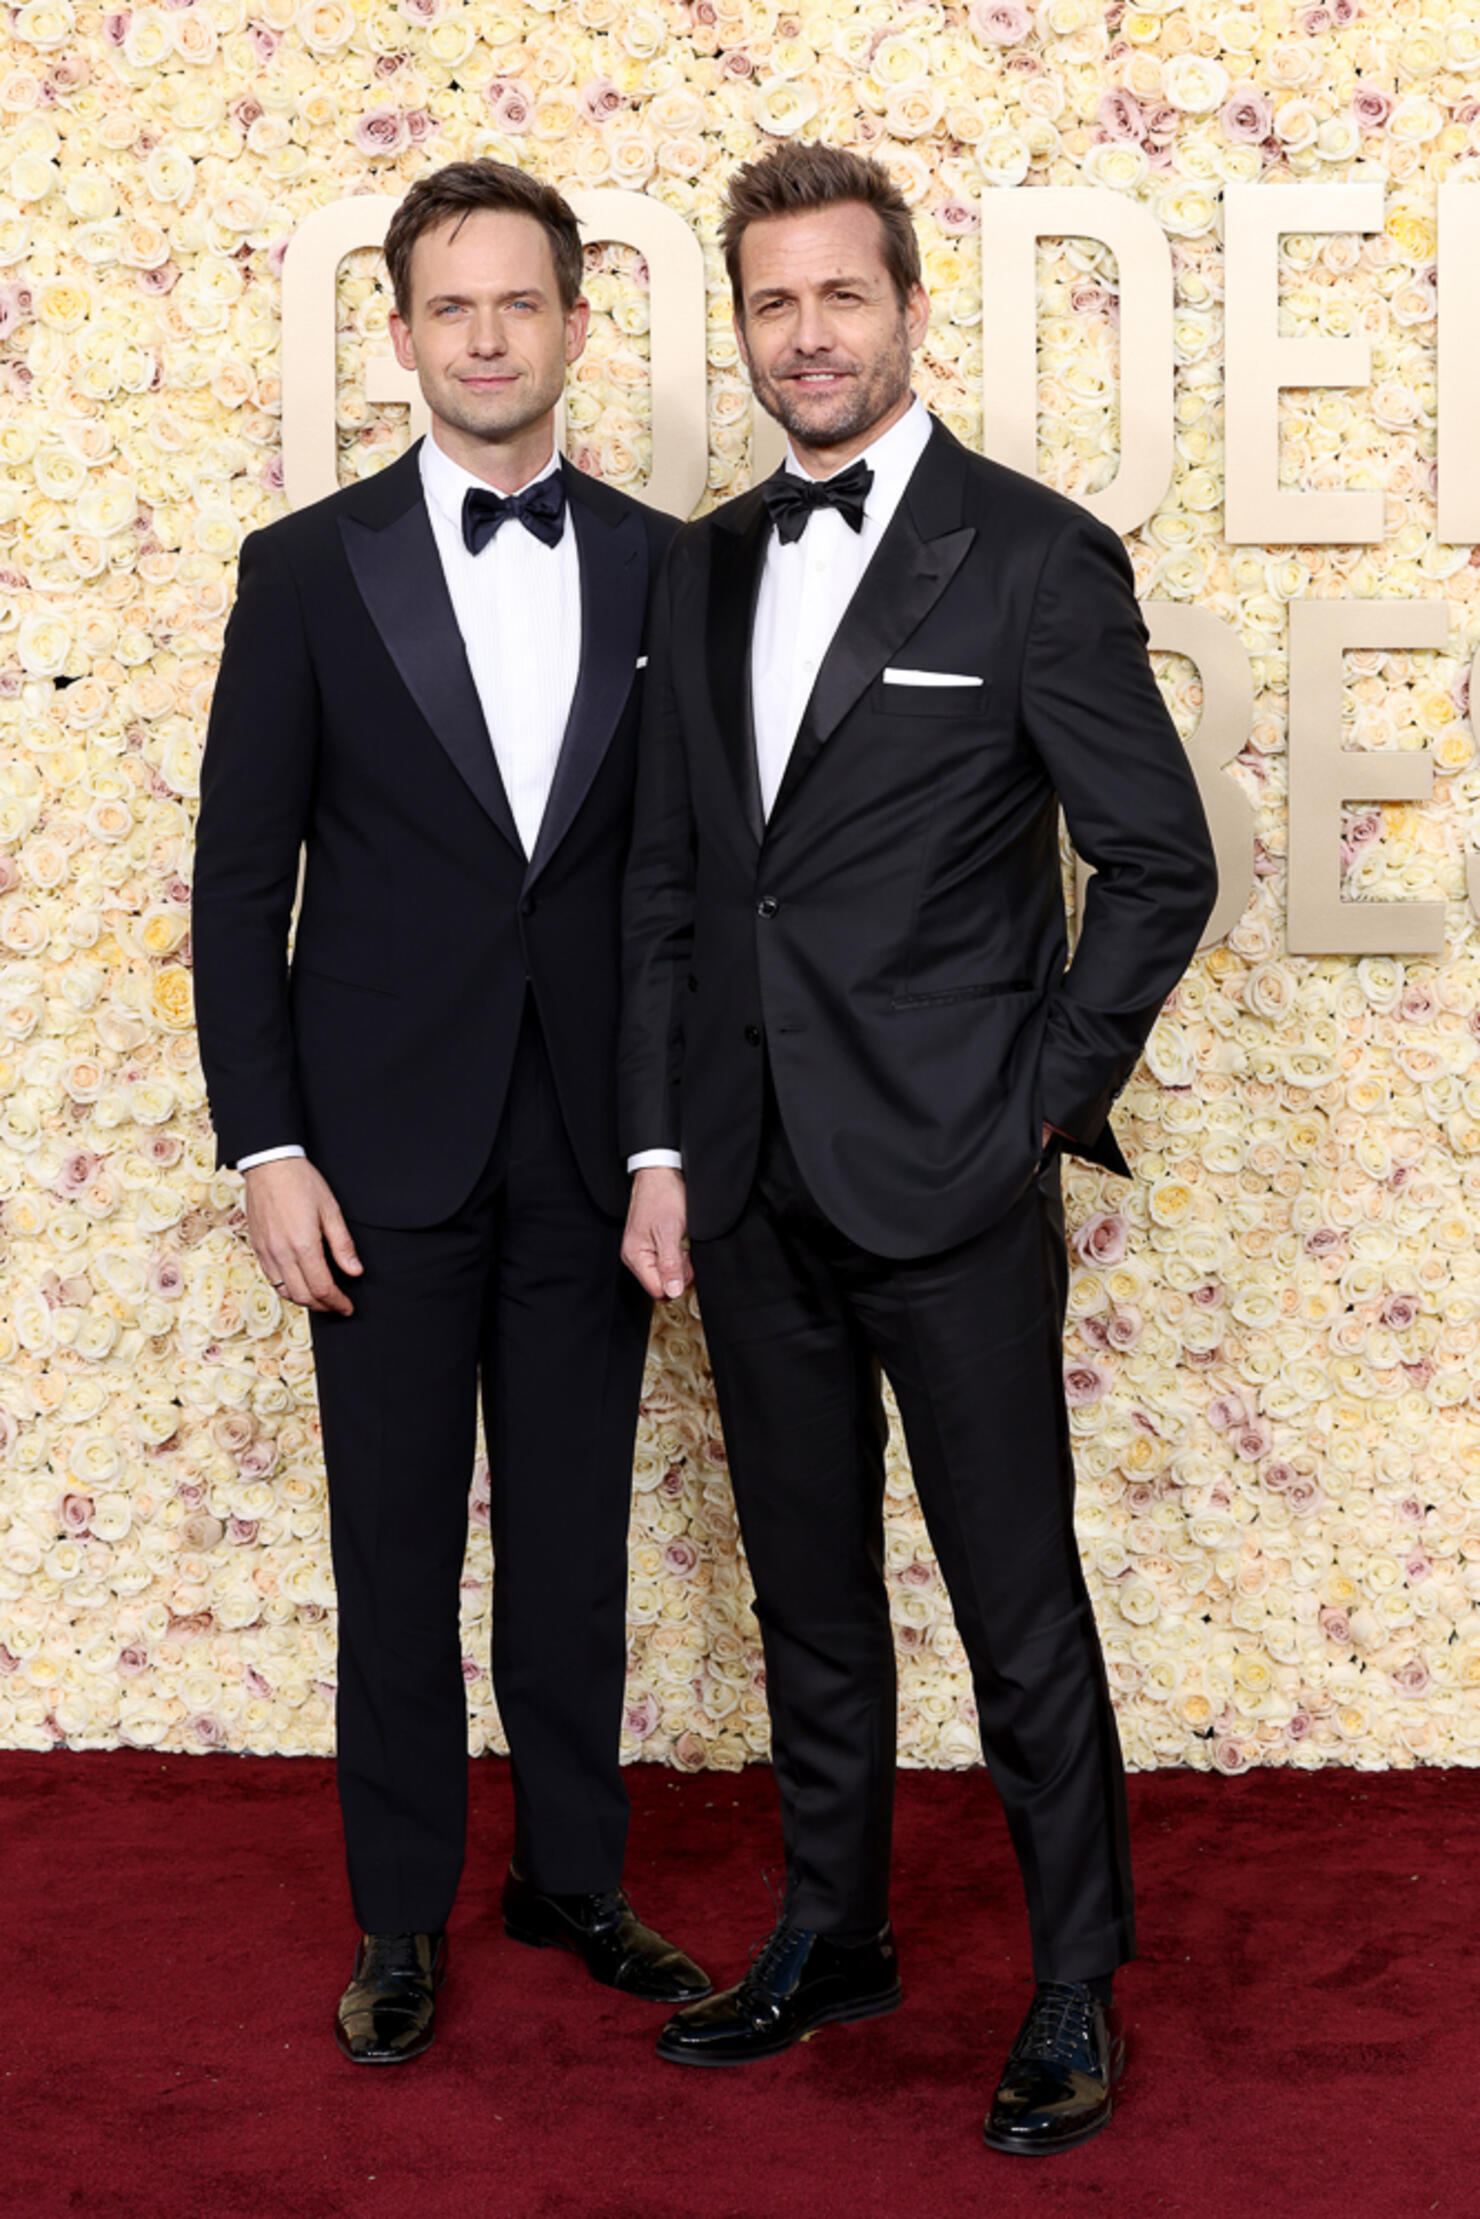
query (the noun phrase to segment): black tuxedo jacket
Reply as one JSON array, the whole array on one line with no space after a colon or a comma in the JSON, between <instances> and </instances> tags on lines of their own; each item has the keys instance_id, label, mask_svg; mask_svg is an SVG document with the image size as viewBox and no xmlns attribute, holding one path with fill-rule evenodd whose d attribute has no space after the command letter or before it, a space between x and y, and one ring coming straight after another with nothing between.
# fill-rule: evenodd
<instances>
[{"instance_id":1,"label":"black tuxedo jacket","mask_svg":"<svg viewBox=\"0 0 1480 2219\"><path fill-rule=\"evenodd\" d=\"M823 663L769 820L762 822L750 715L749 638L769 519L755 490L679 532L657 598L624 915L623 1147L682 1147L695 1237L724 1233L743 1209L756 1164L767 1059L787 1136L814 1200L837 1227L865 1248L896 1259L941 1251L994 1223L1036 1171L1045 1119L1091 1160L1125 1169L1106 1118L1164 1000L1190 959L1216 896L1215 864L1196 785L1150 669L1128 561L1118 539L1068 500L965 449L938 423ZM1068 967L1057 830L1061 804L1076 848L1095 867L1074 962ZM890 682L889 670L946 673L961 684Z\"/></svg>"},{"instance_id":2,"label":"black tuxedo jacket","mask_svg":"<svg viewBox=\"0 0 1480 2219\"><path fill-rule=\"evenodd\" d=\"M200 1046L222 1163L285 1143L302 1144L350 1216L393 1227L436 1223L458 1207L484 1167L498 1125L527 988L535 996L570 1140L595 1202L619 1217L628 1187L617 1143L614 1078L620 978L619 885L628 841L649 586L675 522L563 466L581 571L582 657L570 718L535 853L523 854L444 581L413 449L395 465L247 538L208 730L195 872L193 948ZM291 972L286 948L302 853L305 870Z\"/></svg>"}]
</instances>

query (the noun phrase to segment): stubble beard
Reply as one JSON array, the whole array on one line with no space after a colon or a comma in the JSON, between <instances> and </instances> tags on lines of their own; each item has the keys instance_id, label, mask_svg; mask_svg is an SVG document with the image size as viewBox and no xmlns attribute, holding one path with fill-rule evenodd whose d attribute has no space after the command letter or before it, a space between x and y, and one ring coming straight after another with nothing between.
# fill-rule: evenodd
<instances>
[{"instance_id":1,"label":"stubble beard","mask_svg":"<svg viewBox=\"0 0 1480 2219\"><path fill-rule=\"evenodd\" d=\"M848 388L830 399L813 404L787 379L770 377L752 365L751 378L756 398L798 446L827 449L861 438L896 407L911 388L912 355L907 326L901 315L891 346L871 364L853 370Z\"/></svg>"}]
</instances>

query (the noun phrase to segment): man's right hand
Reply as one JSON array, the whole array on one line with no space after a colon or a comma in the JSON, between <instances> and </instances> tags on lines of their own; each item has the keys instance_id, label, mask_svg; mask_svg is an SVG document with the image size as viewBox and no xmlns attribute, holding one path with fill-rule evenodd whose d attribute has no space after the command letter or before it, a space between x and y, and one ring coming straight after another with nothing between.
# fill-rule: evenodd
<instances>
[{"instance_id":1,"label":"man's right hand","mask_svg":"<svg viewBox=\"0 0 1480 2219\"><path fill-rule=\"evenodd\" d=\"M653 1300L672 1299L680 1297L693 1278L692 1269L684 1244L687 1220L685 1180L681 1172L665 1167L646 1167L635 1172L626 1231L622 1245L621 1258Z\"/></svg>"},{"instance_id":2,"label":"man's right hand","mask_svg":"<svg viewBox=\"0 0 1480 2219\"><path fill-rule=\"evenodd\" d=\"M290 1300L310 1310L352 1316L353 1304L334 1279L324 1249L345 1274L358 1277L363 1269L338 1204L323 1177L303 1157L288 1157L251 1166L244 1174L248 1231L254 1251L269 1281Z\"/></svg>"}]
</instances>

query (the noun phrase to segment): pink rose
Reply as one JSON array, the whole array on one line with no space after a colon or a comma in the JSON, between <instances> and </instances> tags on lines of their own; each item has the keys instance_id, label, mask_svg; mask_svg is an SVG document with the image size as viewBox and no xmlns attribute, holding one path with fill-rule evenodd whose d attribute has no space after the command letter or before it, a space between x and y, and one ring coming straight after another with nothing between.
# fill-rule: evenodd
<instances>
[{"instance_id":1,"label":"pink rose","mask_svg":"<svg viewBox=\"0 0 1480 2219\"><path fill-rule=\"evenodd\" d=\"M1123 1260L1128 1249L1128 1227L1125 1218L1119 1212L1096 1212L1083 1222L1073 1235L1073 1244L1082 1261L1089 1266L1113 1265Z\"/></svg>"},{"instance_id":2,"label":"pink rose","mask_svg":"<svg viewBox=\"0 0 1480 2219\"><path fill-rule=\"evenodd\" d=\"M1324 5L1316 5L1303 10L1297 18L1297 26L1304 35L1311 37L1325 36L1333 27L1333 18L1330 8Z\"/></svg>"},{"instance_id":3,"label":"pink rose","mask_svg":"<svg viewBox=\"0 0 1480 2219\"><path fill-rule=\"evenodd\" d=\"M51 1184L52 1191L62 1198L72 1199L86 1190L103 1161L99 1155L84 1149L76 1149L67 1154Z\"/></svg>"},{"instance_id":4,"label":"pink rose","mask_svg":"<svg viewBox=\"0 0 1480 2219\"><path fill-rule=\"evenodd\" d=\"M104 13L102 20L102 26L105 39L108 44L115 47L120 47L124 44L131 20L131 14L127 11Z\"/></svg>"},{"instance_id":5,"label":"pink rose","mask_svg":"<svg viewBox=\"0 0 1480 2219\"><path fill-rule=\"evenodd\" d=\"M412 146L423 145L440 127L429 111L422 109L406 110L404 118L408 137Z\"/></svg>"},{"instance_id":6,"label":"pink rose","mask_svg":"<svg viewBox=\"0 0 1480 2219\"><path fill-rule=\"evenodd\" d=\"M408 146L409 138L404 115L399 109L379 108L367 111L355 122L352 135L356 146L364 155L380 158L398 155Z\"/></svg>"},{"instance_id":7,"label":"pink rose","mask_svg":"<svg viewBox=\"0 0 1480 2219\"><path fill-rule=\"evenodd\" d=\"M1128 90L1114 86L1102 93L1096 109L1096 121L1110 140L1141 143L1146 135L1146 126L1139 103Z\"/></svg>"},{"instance_id":8,"label":"pink rose","mask_svg":"<svg viewBox=\"0 0 1480 2219\"><path fill-rule=\"evenodd\" d=\"M275 58L279 44L279 34L265 23L254 23L248 26L248 36L257 59L264 66L270 65Z\"/></svg>"},{"instance_id":9,"label":"pink rose","mask_svg":"<svg viewBox=\"0 0 1480 2219\"><path fill-rule=\"evenodd\" d=\"M1381 1322L1387 1327L1395 1331L1405 1331L1414 1324L1420 1308L1416 1298L1409 1293L1393 1293L1386 1298L1380 1313Z\"/></svg>"},{"instance_id":10,"label":"pink rose","mask_svg":"<svg viewBox=\"0 0 1480 2219\"><path fill-rule=\"evenodd\" d=\"M967 15L972 29L980 39L1000 47L1017 45L1027 38L1032 28L1032 19L1028 9L1012 0L972 0Z\"/></svg>"},{"instance_id":11,"label":"pink rose","mask_svg":"<svg viewBox=\"0 0 1480 2219\"><path fill-rule=\"evenodd\" d=\"M1354 93L1351 104L1353 114L1363 131L1373 132L1385 127L1391 115L1394 103L1392 96L1375 85L1363 84Z\"/></svg>"},{"instance_id":12,"label":"pink rose","mask_svg":"<svg viewBox=\"0 0 1480 2219\"><path fill-rule=\"evenodd\" d=\"M1110 1345L1117 1349L1129 1349L1135 1346L1141 1337L1144 1327L1144 1318L1139 1308L1133 1305L1127 1305L1114 1313L1107 1329L1107 1337Z\"/></svg>"},{"instance_id":13,"label":"pink rose","mask_svg":"<svg viewBox=\"0 0 1480 2219\"><path fill-rule=\"evenodd\" d=\"M1430 1022L1438 1013L1438 999L1431 984L1419 981L1410 981L1405 987L1399 1001L1397 1014L1406 1022Z\"/></svg>"},{"instance_id":14,"label":"pink rose","mask_svg":"<svg viewBox=\"0 0 1480 2219\"><path fill-rule=\"evenodd\" d=\"M481 1668L476 1659L465 1655L461 1659L461 1672L465 1685L473 1685L481 1676Z\"/></svg>"},{"instance_id":15,"label":"pink rose","mask_svg":"<svg viewBox=\"0 0 1480 2219\"><path fill-rule=\"evenodd\" d=\"M950 236L963 236L980 231L980 211L962 200L948 199L938 205L934 211L935 219L940 229Z\"/></svg>"},{"instance_id":16,"label":"pink rose","mask_svg":"<svg viewBox=\"0 0 1480 2219\"><path fill-rule=\"evenodd\" d=\"M1224 1300L1224 1291L1221 1285L1216 1282L1206 1282L1191 1290L1190 1299L1200 1307L1209 1308L1221 1306Z\"/></svg>"},{"instance_id":17,"label":"pink rose","mask_svg":"<svg viewBox=\"0 0 1480 2219\"><path fill-rule=\"evenodd\" d=\"M1215 1739L1212 1752L1214 1765L1219 1772L1229 1776L1241 1774L1249 1769L1252 1761L1250 1754L1239 1742L1231 1738Z\"/></svg>"},{"instance_id":18,"label":"pink rose","mask_svg":"<svg viewBox=\"0 0 1480 2219\"><path fill-rule=\"evenodd\" d=\"M1245 85L1236 88L1220 111L1219 120L1226 136L1232 140L1244 143L1258 143L1269 137L1273 127L1273 112L1271 102L1257 88Z\"/></svg>"},{"instance_id":19,"label":"pink rose","mask_svg":"<svg viewBox=\"0 0 1480 2219\"><path fill-rule=\"evenodd\" d=\"M227 1520L227 1538L234 1544L240 1546L249 1546L256 1542L259 1529L259 1521L252 1519L245 1519L233 1514Z\"/></svg>"},{"instance_id":20,"label":"pink rose","mask_svg":"<svg viewBox=\"0 0 1480 2219\"><path fill-rule=\"evenodd\" d=\"M1236 1390L1226 1389L1210 1401L1207 1411L1208 1423L1218 1430L1228 1432L1249 1423L1255 1413Z\"/></svg>"},{"instance_id":21,"label":"pink rose","mask_svg":"<svg viewBox=\"0 0 1480 2219\"><path fill-rule=\"evenodd\" d=\"M1100 1366L1086 1359L1066 1367L1064 1375L1065 1398L1070 1409L1088 1407L1101 1400L1111 1385L1110 1375Z\"/></svg>"},{"instance_id":22,"label":"pink rose","mask_svg":"<svg viewBox=\"0 0 1480 2219\"><path fill-rule=\"evenodd\" d=\"M94 1511L94 1503L92 1497L79 1492L69 1491L62 1496L57 1509L58 1521L64 1532L73 1535L84 1533L90 1524Z\"/></svg>"},{"instance_id":23,"label":"pink rose","mask_svg":"<svg viewBox=\"0 0 1480 2219\"><path fill-rule=\"evenodd\" d=\"M148 1652L142 1645L132 1644L121 1648L115 1669L125 1678L133 1678L148 1668Z\"/></svg>"},{"instance_id":24,"label":"pink rose","mask_svg":"<svg viewBox=\"0 0 1480 2219\"><path fill-rule=\"evenodd\" d=\"M638 1702L628 1704L624 1714L625 1729L630 1737L640 1742L645 1741L656 1731L660 1717L658 1702L655 1696L649 1693Z\"/></svg>"},{"instance_id":25,"label":"pink rose","mask_svg":"<svg viewBox=\"0 0 1480 2219\"><path fill-rule=\"evenodd\" d=\"M487 95L496 126L507 133L519 134L528 130L532 124L534 103L528 88L517 81L495 80L489 86Z\"/></svg>"},{"instance_id":26,"label":"pink rose","mask_svg":"<svg viewBox=\"0 0 1480 2219\"><path fill-rule=\"evenodd\" d=\"M610 79L592 80L579 91L577 103L587 120L597 126L604 124L613 116L629 106L628 100Z\"/></svg>"},{"instance_id":27,"label":"pink rose","mask_svg":"<svg viewBox=\"0 0 1480 2219\"><path fill-rule=\"evenodd\" d=\"M1109 1345L1109 1327L1102 1318L1094 1315L1088 1315L1079 1322L1079 1329L1082 1337L1095 1347L1103 1349Z\"/></svg>"},{"instance_id":28,"label":"pink rose","mask_svg":"<svg viewBox=\"0 0 1480 2219\"><path fill-rule=\"evenodd\" d=\"M178 1299L184 1289L184 1276L178 1259L167 1253L156 1258L151 1265L147 1277L147 1284L151 1293L163 1300L172 1301Z\"/></svg>"},{"instance_id":29,"label":"pink rose","mask_svg":"<svg viewBox=\"0 0 1480 2219\"><path fill-rule=\"evenodd\" d=\"M1320 1610L1319 1621L1325 1636L1338 1646L1344 1648L1351 1646L1351 1635L1349 1622L1346 1612L1328 1605Z\"/></svg>"},{"instance_id":30,"label":"pink rose","mask_svg":"<svg viewBox=\"0 0 1480 2219\"><path fill-rule=\"evenodd\" d=\"M1398 1667L1391 1675L1392 1684L1396 1692L1410 1698L1417 1698L1426 1693L1430 1686L1432 1677L1428 1665L1420 1658L1413 1658Z\"/></svg>"},{"instance_id":31,"label":"pink rose","mask_svg":"<svg viewBox=\"0 0 1480 2219\"><path fill-rule=\"evenodd\" d=\"M691 1540L682 1536L676 1536L669 1539L663 1550L661 1560L664 1570L673 1577L684 1579L691 1577L699 1562L699 1552Z\"/></svg>"},{"instance_id":32,"label":"pink rose","mask_svg":"<svg viewBox=\"0 0 1480 2219\"><path fill-rule=\"evenodd\" d=\"M223 1730L219 1722L211 1714L200 1714L189 1721L185 1730L203 1745L209 1747L219 1746L223 1738Z\"/></svg>"},{"instance_id":33,"label":"pink rose","mask_svg":"<svg viewBox=\"0 0 1480 2219\"><path fill-rule=\"evenodd\" d=\"M1271 1444L1271 1430L1266 1420L1254 1418L1232 1434L1233 1444L1239 1457L1245 1461L1254 1462L1266 1454Z\"/></svg>"},{"instance_id":34,"label":"pink rose","mask_svg":"<svg viewBox=\"0 0 1480 2219\"><path fill-rule=\"evenodd\" d=\"M1432 1563L1421 1551L1415 1551L1406 1561L1404 1566L1405 1576L1411 1584L1421 1584L1432 1575Z\"/></svg>"},{"instance_id":35,"label":"pink rose","mask_svg":"<svg viewBox=\"0 0 1480 2219\"><path fill-rule=\"evenodd\" d=\"M249 1694L263 1700L270 1700L275 1693L273 1685L257 1667L249 1664L243 1668L243 1686Z\"/></svg>"},{"instance_id":36,"label":"pink rose","mask_svg":"<svg viewBox=\"0 0 1480 2219\"><path fill-rule=\"evenodd\" d=\"M179 278L179 268L173 261L167 260L156 267L135 272L134 281L138 288L147 294L156 295L166 295L173 289Z\"/></svg>"},{"instance_id":37,"label":"pink rose","mask_svg":"<svg viewBox=\"0 0 1480 2219\"><path fill-rule=\"evenodd\" d=\"M1326 1499L1318 1481L1312 1474L1295 1473L1286 1491L1286 1498L1295 1517L1306 1518L1316 1515L1323 1509Z\"/></svg>"},{"instance_id":38,"label":"pink rose","mask_svg":"<svg viewBox=\"0 0 1480 2219\"><path fill-rule=\"evenodd\" d=\"M180 1529L182 1541L189 1550L201 1552L214 1548L224 1536L225 1527L221 1520L204 1511L197 1511L182 1521Z\"/></svg>"}]
</instances>

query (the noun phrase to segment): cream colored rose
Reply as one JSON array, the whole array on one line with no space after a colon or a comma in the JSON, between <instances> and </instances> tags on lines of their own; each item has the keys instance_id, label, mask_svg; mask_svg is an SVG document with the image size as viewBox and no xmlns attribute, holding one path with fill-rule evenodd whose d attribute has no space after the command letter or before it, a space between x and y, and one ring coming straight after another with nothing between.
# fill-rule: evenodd
<instances>
[{"instance_id":1,"label":"cream colored rose","mask_svg":"<svg viewBox=\"0 0 1480 2219\"><path fill-rule=\"evenodd\" d=\"M757 128L771 137L787 137L798 133L817 114L820 104L817 93L808 82L777 78L757 85L752 99L751 114Z\"/></svg>"}]
</instances>

